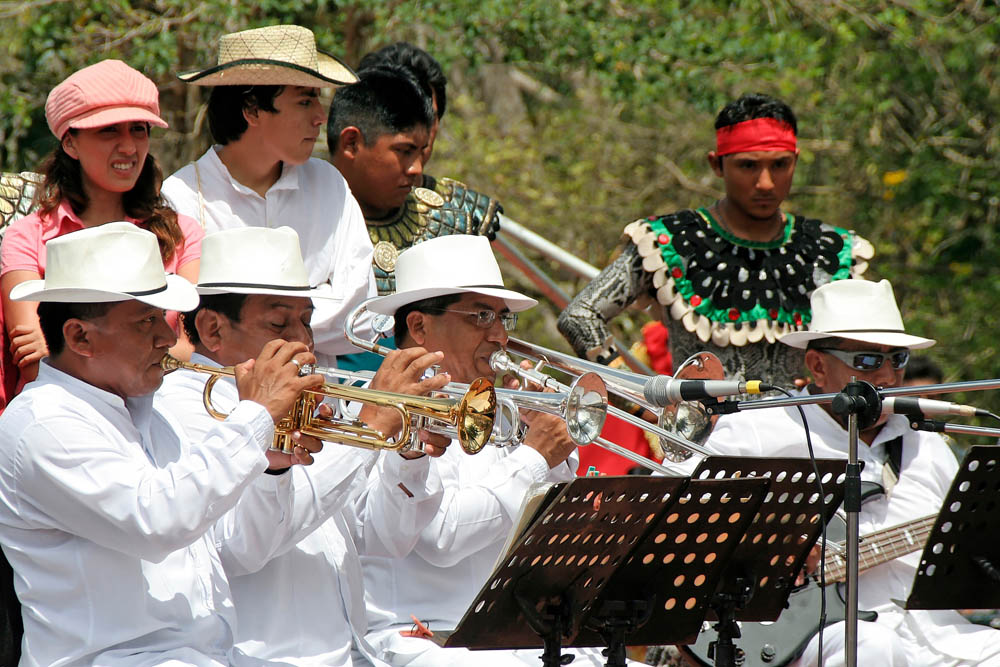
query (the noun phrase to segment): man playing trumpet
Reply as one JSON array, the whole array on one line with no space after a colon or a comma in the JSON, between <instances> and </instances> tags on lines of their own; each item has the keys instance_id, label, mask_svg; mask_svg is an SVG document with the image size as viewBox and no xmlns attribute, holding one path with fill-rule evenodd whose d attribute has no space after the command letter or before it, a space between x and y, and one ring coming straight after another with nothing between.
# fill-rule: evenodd
<instances>
[{"instance_id":1,"label":"man playing trumpet","mask_svg":"<svg viewBox=\"0 0 1000 667\"><path fill-rule=\"evenodd\" d=\"M464 649L443 649L426 639L409 632L415 617L435 628L454 629L494 565L527 491L534 483L570 481L576 469L575 447L561 418L538 412L521 412L528 429L520 445L512 448L488 447L475 456L467 456L453 446L431 464L431 472L444 487L444 498L436 514L420 533L413 550L405 558L363 557L370 630L367 637L381 659L391 664L414 667L452 665L537 665L540 650L468 652ZM453 235L428 240L403 251L396 266L397 293L368 301L368 310L395 317L395 337L402 351L417 346L445 353L439 367L455 382L467 383L478 377L495 378L489 357L507 344L507 332L515 326L517 312L532 307L537 301L504 287L500 270L485 236ZM593 664L605 664L594 650Z\"/></svg>"},{"instance_id":2,"label":"man playing trumpet","mask_svg":"<svg viewBox=\"0 0 1000 667\"><path fill-rule=\"evenodd\" d=\"M188 440L174 416L153 406L152 394L162 380L161 359L177 339L164 319L164 309L188 311L199 302L194 288L185 279L164 274L156 236L128 222L114 222L65 235L47 244L48 264L45 279L18 284L10 298L39 302L39 319L51 355L41 363L39 374L0 416L0 541L11 564L24 622L21 665L145 665L166 663L216 667L231 663L235 622L229 586L223 567L265 561L293 532L290 506L276 476L272 485L258 488L251 484L269 465L265 452L272 442L275 421L285 414L300 392L321 382L318 376L299 377L298 367L315 359L304 343L274 341L253 360L235 368L238 403L228 418L197 440ZM275 463L285 466L307 459L322 446L312 438L295 436L295 454Z\"/></svg>"},{"instance_id":3,"label":"man playing trumpet","mask_svg":"<svg viewBox=\"0 0 1000 667\"><path fill-rule=\"evenodd\" d=\"M414 527L428 521L440 502L441 489L435 478L428 479L429 459L405 460L420 453L395 454L333 444L311 467L279 472L289 480L294 497L292 521L299 526L302 541L258 569L230 573L238 624L236 648L263 664L297 664L348 665L376 660L363 640L366 624L359 550L390 557L406 552L416 538ZM209 367L231 366L254 356L278 338L312 347L313 298L324 298L328 291L310 289L297 234L288 227L274 229L249 227L218 232L206 236L197 289L203 299L198 308L184 316L184 327L196 349L191 361ZM184 368L169 375L157 393L157 404L181 417L190 438L198 439L217 423L204 408L202 396L206 375ZM417 348L392 353L372 386L417 395L443 386L447 377L424 377L424 371L442 357ZM399 430L398 417L365 407L361 414L373 429L389 435ZM210 397L217 410L228 411L237 401L235 384L220 381ZM427 451L439 456L448 439L427 435ZM365 489L368 472L377 465L382 485Z\"/></svg>"}]
</instances>

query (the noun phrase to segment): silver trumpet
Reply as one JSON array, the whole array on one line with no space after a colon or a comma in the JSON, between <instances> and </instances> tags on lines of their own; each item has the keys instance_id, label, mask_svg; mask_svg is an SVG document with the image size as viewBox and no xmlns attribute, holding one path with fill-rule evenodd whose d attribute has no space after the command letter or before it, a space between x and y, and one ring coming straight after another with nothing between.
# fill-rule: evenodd
<instances>
[{"instance_id":1,"label":"silver trumpet","mask_svg":"<svg viewBox=\"0 0 1000 667\"><path fill-rule=\"evenodd\" d=\"M519 442L522 429L518 413L521 409L537 411L558 416L565 421L571 440L580 445L589 444L599 437L608 409L608 392L604 381L598 374L590 373L577 378L571 386L559 385L556 389L551 383L537 382L544 388L555 388L555 392L514 390L503 388L496 389L499 418L495 421L494 434L496 444L502 446ZM345 334L354 345L362 349L384 356L389 353L391 349L360 338L354 332L356 322L366 311L365 304L361 304L348 316ZM373 321L373 329L380 335L392 327L392 317L378 316ZM451 395L467 392L467 385L459 383L450 383L443 390ZM493 355L503 354L502 350Z\"/></svg>"}]
</instances>

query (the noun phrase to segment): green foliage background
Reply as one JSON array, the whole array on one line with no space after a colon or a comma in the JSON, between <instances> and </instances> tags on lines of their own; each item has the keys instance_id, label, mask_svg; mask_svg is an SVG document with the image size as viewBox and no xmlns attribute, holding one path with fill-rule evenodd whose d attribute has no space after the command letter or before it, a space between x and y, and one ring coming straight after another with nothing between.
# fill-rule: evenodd
<instances>
[{"instance_id":1,"label":"green foliage background","mask_svg":"<svg viewBox=\"0 0 1000 667\"><path fill-rule=\"evenodd\" d=\"M1000 321L1000 249L995 238L1000 219L1000 82L1000 12L996 0L608 0L497 0L320 2L305 0L176 0L0 1L0 169L31 169L54 144L43 119L47 90L80 66L111 56L124 59L156 80L170 129L156 134L154 150L167 173L200 154L209 142L201 113L205 91L178 83L173 73L211 64L219 35L248 27L292 21L314 29L320 46L354 66L365 52L400 39L414 42L438 57L449 76L449 109L429 172L456 177L502 200L508 215L596 266L606 265L623 225L637 217L712 202L722 194L703 157L713 142L713 116L726 101L744 92L763 91L787 99L799 115L802 156L788 209L856 230L875 244L877 254L868 276L891 279L911 331L940 340L929 354L945 368L947 380L1000 377L996 332ZM555 308L544 307L528 321L527 339L562 346L554 327ZM583 286L553 263L542 262L571 294ZM639 314L620 323L622 338L634 337ZM1000 411L995 393L965 398Z\"/></svg>"}]
</instances>

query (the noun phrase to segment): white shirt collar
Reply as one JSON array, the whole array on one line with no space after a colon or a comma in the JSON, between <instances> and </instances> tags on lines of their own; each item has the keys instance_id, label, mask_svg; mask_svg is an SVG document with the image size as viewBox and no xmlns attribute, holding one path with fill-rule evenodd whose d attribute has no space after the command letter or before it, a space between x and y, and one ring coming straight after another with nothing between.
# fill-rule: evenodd
<instances>
[{"instance_id":1,"label":"white shirt collar","mask_svg":"<svg viewBox=\"0 0 1000 667\"><path fill-rule=\"evenodd\" d=\"M229 181L234 190L245 195L251 194L260 197L258 193L234 179L228 169L219 156L222 145L215 145L205 154L211 167L216 170ZM286 190L298 190L299 182L297 165L283 164L281 176L268 190L266 194L273 191Z\"/></svg>"}]
</instances>

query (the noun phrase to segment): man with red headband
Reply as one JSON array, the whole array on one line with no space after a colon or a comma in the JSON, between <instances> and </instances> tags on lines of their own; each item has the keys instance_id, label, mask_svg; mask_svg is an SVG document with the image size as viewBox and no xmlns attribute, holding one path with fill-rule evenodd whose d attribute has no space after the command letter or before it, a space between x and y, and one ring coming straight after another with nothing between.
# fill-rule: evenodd
<instances>
[{"instance_id":1,"label":"man with red headband","mask_svg":"<svg viewBox=\"0 0 1000 667\"><path fill-rule=\"evenodd\" d=\"M741 376L791 386L803 365L801 350L773 344L785 333L806 329L811 317L809 298L815 288L830 281L861 276L873 252L871 244L854 233L780 210L790 189L798 155L796 116L785 103L765 95L752 93L726 105L716 119L717 148L707 154L710 167L725 183L726 196L711 206L636 220L624 229L626 245L619 257L579 294L559 318L558 327L579 355L606 363L613 359L607 322L635 301L647 296L659 305L659 316L668 329L671 356L677 363L706 348L719 356L729 378Z\"/></svg>"}]
</instances>

